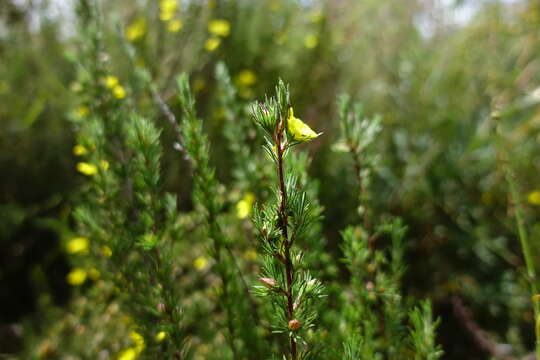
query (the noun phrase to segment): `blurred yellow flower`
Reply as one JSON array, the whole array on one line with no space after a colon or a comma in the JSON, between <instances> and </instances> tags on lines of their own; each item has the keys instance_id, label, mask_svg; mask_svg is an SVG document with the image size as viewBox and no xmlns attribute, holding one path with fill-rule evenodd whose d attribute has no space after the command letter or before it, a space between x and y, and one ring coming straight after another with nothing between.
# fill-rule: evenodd
<instances>
[{"instance_id":1,"label":"blurred yellow flower","mask_svg":"<svg viewBox=\"0 0 540 360\"><path fill-rule=\"evenodd\" d=\"M257 82L257 78L256 74L252 71L248 69L245 69L239 73L236 80L239 86L250 86L256 83Z\"/></svg>"},{"instance_id":2,"label":"blurred yellow flower","mask_svg":"<svg viewBox=\"0 0 540 360\"><path fill-rule=\"evenodd\" d=\"M299 119L294 116L293 108L291 106L289 109L289 116L287 121L288 123L288 129L294 140L302 142L307 142L312 140L321 135L321 133L317 134L306 124Z\"/></svg>"},{"instance_id":3,"label":"blurred yellow flower","mask_svg":"<svg viewBox=\"0 0 540 360\"><path fill-rule=\"evenodd\" d=\"M105 245L101 247L101 251L103 255L107 257L111 257L112 256L112 252L111 248Z\"/></svg>"},{"instance_id":4,"label":"blurred yellow flower","mask_svg":"<svg viewBox=\"0 0 540 360\"><path fill-rule=\"evenodd\" d=\"M177 10L178 6L177 0L160 0L160 20L164 21L168 21L172 19L174 16Z\"/></svg>"},{"instance_id":5,"label":"blurred yellow flower","mask_svg":"<svg viewBox=\"0 0 540 360\"><path fill-rule=\"evenodd\" d=\"M79 172L85 175L90 176L97 174L98 170L98 168L94 165L90 164L86 162L81 162L77 163L76 167Z\"/></svg>"},{"instance_id":6,"label":"blurred yellow flower","mask_svg":"<svg viewBox=\"0 0 540 360\"><path fill-rule=\"evenodd\" d=\"M66 245L66 251L71 254L80 253L84 253L88 252L89 242L88 238L84 237L76 237L69 240Z\"/></svg>"},{"instance_id":7,"label":"blurred yellow flower","mask_svg":"<svg viewBox=\"0 0 540 360\"><path fill-rule=\"evenodd\" d=\"M113 95L118 99L122 99L126 96L126 92L124 88L120 85L116 85L112 90Z\"/></svg>"},{"instance_id":8,"label":"blurred yellow flower","mask_svg":"<svg viewBox=\"0 0 540 360\"><path fill-rule=\"evenodd\" d=\"M533 205L540 206L540 190L536 190L529 193L527 198L529 203Z\"/></svg>"},{"instance_id":9,"label":"blurred yellow flower","mask_svg":"<svg viewBox=\"0 0 540 360\"><path fill-rule=\"evenodd\" d=\"M146 34L147 30L147 24L146 19L142 18L139 18L129 24L126 30L126 37L128 41L134 42L140 39Z\"/></svg>"},{"instance_id":10,"label":"blurred yellow flower","mask_svg":"<svg viewBox=\"0 0 540 360\"><path fill-rule=\"evenodd\" d=\"M220 45L221 41L219 38L215 37L210 37L212 38L207 39L205 43L205 48L206 50L211 52L216 50Z\"/></svg>"},{"instance_id":11,"label":"blurred yellow flower","mask_svg":"<svg viewBox=\"0 0 540 360\"><path fill-rule=\"evenodd\" d=\"M108 170L109 166L110 165L108 161L105 160L101 160L100 163L101 168L104 170Z\"/></svg>"},{"instance_id":12,"label":"blurred yellow flower","mask_svg":"<svg viewBox=\"0 0 540 360\"><path fill-rule=\"evenodd\" d=\"M77 156L82 156L87 154L88 152L88 151L84 146L80 145L75 145L72 149L72 153Z\"/></svg>"},{"instance_id":13,"label":"blurred yellow flower","mask_svg":"<svg viewBox=\"0 0 540 360\"><path fill-rule=\"evenodd\" d=\"M131 338L135 345L135 350L137 353L138 354L142 352L144 350L145 346L145 342L143 337L142 336L142 335L135 331L132 331L130 334L130 338Z\"/></svg>"},{"instance_id":14,"label":"blurred yellow flower","mask_svg":"<svg viewBox=\"0 0 540 360\"><path fill-rule=\"evenodd\" d=\"M73 286L77 286L83 284L87 278L87 274L85 270L80 268L74 268L67 274L66 279L69 284Z\"/></svg>"},{"instance_id":15,"label":"blurred yellow flower","mask_svg":"<svg viewBox=\"0 0 540 360\"><path fill-rule=\"evenodd\" d=\"M134 360L136 359L138 355L135 349L133 348L128 348L124 350L118 355L118 356L117 360Z\"/></svg>"},{"instance_id":16,"label":"blurred yellow flower","mask_svg":"<svg viewBox=\"0 0 540 360\"><path fill-rule=\"evenodd\" d=\"M213 19L215 20L211 20L208 24L208 28L209 32L217 36L227 37L230 33L230 25L228 21L227 20L219 19Z\"/></svg>"},{"instance_id":17,"label":"blurred yellow flower","mask_svg":"<svg viewBox=\"0 0 540 360\"><path fill-rule=\"evenodd\" d=\"M249 192L244 195L244 196L236 205L237 217L240 219L244 219L249 216L252 212L253 205L255 201L255 197L253 193Z\"/></svg>"},{"instance_id":18,"label":"blurred yellow flower","mask_svg":"<svg viewBox=\"0 0 540 360\"><path fill-rule=\"evenodd\" d=\"M167 28L169 32L175 33L181 30L183 26L183 24L181 20L179 19L173 19L168 22Z\"/></svg>"},{"instance_id":19,"label":"blurred yellow flower","mask_svg":"<svg viewBox=\"0 0 540 360\"><path fill-rule=\"evenodd\" d=\"M317 35L311 34L309 35L307 35L304 39L304 44L306 48L311 49L315 48L318 44L318 39Z\"/></svg>"},{"instance_id":20,"label":"blurred yellow flower","mask_svg":"<svg viewBox=\"0 0 540 360\"><path fill-rule=\"evenodd\" d=\"M108 89L112 89L118 85L119 83L119 81L117 77L111 75L107 75L105 79L105 85Z\"/></svg>"},{"instance_id":21,"label":"blurred yellow flower","mask_svg":"<svg viewBox=\"0 0 540 360\"><path fill-rule=\"evenodd\" d=\"M159 332L155 335L155 339L158 343L159 342L163 341L166 337L167 333L165 331L161 331Z\"/></svg>"},{"instance_id":22,"label":"blurred yellow flower","mask_svg":"<svg viewBox=\"0 0 540 360\"><path fill-rule=\"evenodd\" d=\"M195 269L200 271L206 268L209 262L207 257L203 256L198 256L194 261L193 265Z\"/></svg>"},{"instance_id":23,"label":"blurred yellow flower","mask_svg":"<svg viewBox=\"0 0 540 360\"><path fill-rule=\"evenodd\" d=\"M75 111L75 114L77 118L82 118L88 115L89 114L89 110L88 106L82 105L81 105L77 107Z\"/></svg>"}]
</instances>

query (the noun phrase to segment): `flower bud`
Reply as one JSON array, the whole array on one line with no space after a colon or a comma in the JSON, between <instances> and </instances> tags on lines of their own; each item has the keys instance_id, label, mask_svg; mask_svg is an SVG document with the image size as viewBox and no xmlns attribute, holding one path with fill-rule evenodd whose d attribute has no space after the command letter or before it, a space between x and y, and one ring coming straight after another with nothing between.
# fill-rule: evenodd
<instances>
[{"instance_id":1,"label":"flower bud","mask_svg":"<svg viewBox=\"0 0 540 360\"><path fill-rule=\"evenodd\" d=\"M302 325L302 324L299 320L293 319L288 322L288 326L289 330L294 331L298 330Z\"/></svg>"},{"instance_id":2,"label":"flower bud","mask_svg":"<svg viewBox=\"0 0 540 360\"><path fill-rule=\"evenodd\" d=\"M263 285L270 289L271 289L277 286L277 284L276 280L270 278L262 277L258 279Z\"/></svg>"}]
</instances>

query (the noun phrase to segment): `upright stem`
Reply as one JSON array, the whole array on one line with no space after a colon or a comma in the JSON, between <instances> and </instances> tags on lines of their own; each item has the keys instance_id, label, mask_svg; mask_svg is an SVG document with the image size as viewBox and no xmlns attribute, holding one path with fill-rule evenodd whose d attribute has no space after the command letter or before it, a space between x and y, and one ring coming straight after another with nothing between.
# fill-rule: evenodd
<instances>
[{"instance_id":1,"label":"upright stem","mask_svg":"<svg viewBox=\"0 0 540 360\"><path fill-rule=\"evenodd\" d=\"M288 235L288 219L286 206L287 200L287 193L285 185L283 167L283 152L284 150L282 145L283 135L283 123L279 120L277 127L276 141L278 161L278 174L280 189L281 200L279 212L279 225L284 239L285 249L284 258L285 256L285 266L287 286L285 290L287 298L287 310L288 320L290 321L294 319L294 304L292 290L294 268L291 260L290 251L291 244ZM297 347L296 340L291 335L290 340L290 351L292 360L297 360Z\"/></svg>"}]
</instances>

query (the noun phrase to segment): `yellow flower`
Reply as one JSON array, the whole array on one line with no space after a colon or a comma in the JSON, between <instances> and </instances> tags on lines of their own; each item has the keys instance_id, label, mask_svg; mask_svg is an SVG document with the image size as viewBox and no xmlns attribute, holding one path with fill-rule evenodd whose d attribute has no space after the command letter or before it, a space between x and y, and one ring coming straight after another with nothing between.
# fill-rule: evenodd
<instances>
[{"instance_id":1,"label":"yellow flower","mask_svg":"<svg viewBox=\"0 0 540 360\"><path fill-rule=\"evenodd\" d=\"M181 30L183 26L183 24L181 20L179 19L173 19L168 23L167 28L169 32L175 33Z\"/></svg>"},{"instance_id":2,"label":"yellow flower","mask_svg":"<svg viewBox=\"0 0 540 360\"><path fill-rule=\"evenodd\" d=\"M118 356L117 360L132 360L136 359L138 355L135 349L133 348L128 348L124 350L118 355Z\"/></svg>"},{"instance_id":3,"label":"yellow flower","mask_svg":"<svg viewBox=\"0 0 540 360\"><path fill-rule=\"evenodd\" d=\"M227 20L219 19L214 19L216 20L211 20L208 25L208 28L209 32L217 36L227 37L230 33L230 25L228 21Z\"/></svg>"},{"instance_id":4,"label":"yellow flower","mask_svg":"<svg viewBox=\"0 0 540 360\"><path fill-rule=\"evenodd\" d=\"M294 116L293 108L289 107L288 128L289 131L292 136L293 140L301 142L308 142L318 137L321 133L316 133L306 124L299 119Z\"/></svg>"},{"instance_id":5,"label":"yellow flower","mask_svg":"<svg viewBox=\"0 0 540 360\"><path fill-rule=\"evenodd\" d=\"M155 339L158 343L159 342L163 341L166 337L167 333L165 331L161 331L159 332L155 335Z\"/></svg>"},{"instance_id":6,"label":"yellow flower","mask_svg":"<svg viewBox=\"0 0 540 360\"><path fill-rule=\"evenodd\" d=\"M236 204L237 216L238 218L243 219L247 217L251 214L254 202L255 202L255 195L249 192L244 195L244 197Z\"/></svg>"},{"instance_id":7,"label":"yellow flower","mask_svg":"<svg viewBox=\"0 0 540 360\"><path fill-rule=\"evenodd\" d=\"M69 284L73 286L77 286L83 284L87 278L87 274L85 270L80 268L74 268L71 272L67 274L66 279Z\"/></svg>"},{"instance_id":8,"label":"yellow flower","mask_svg":"<svg viewBox=\"0 0 540 360\"><path fill-rule=\"evenodd\" d=\"M168 21L172 19L178 7L177 0L160 0L160 20L164 21Z\"/></svg>"},{"instance_id":9,"label":"yellow flower","mask_svg":"<svg viewBox=\"0 0 540 360\"><path fill-rule=\"evenodd\" d=\"M145 343L144 338L140 334L135 331L132 331L130 334L130 338L131 338L135 345L135 350L137 354L141 353L144 349L145 347Z\"/></svg>"},{"instance_id":10,"label":"yellow flower","mask_svg":"<svg viewBox=\"0 0 540 360\"><path fill-rule=\"evenodd\" d=\"M215 37L210 37L212 38L207 39L205 43L205 48L206 50L211 52L216 50L220 45L221 41L219 38Z\"/></svg>"},{"instance_id":11,"label":"yellow flower","mask_svg":"<svg viewBox=\"0 0 540 360\"><path fill-rule=\"evenodd\" d=\"M248 69L247 69L240 72L237 77L237 81L238 85L243 86L250 86L256 83L257 82L257 78L256 74L252 71Z\"/></svg>"},{"instance_id":12,"label":"yellow flower","mask_svg":"<svg viewBox=\"0 0 540 360\"><path fill-rule=\"evenodd\" d=\"M119 83L119 81L117 77L111 75L107 75L105 79L105 85L108 89L112 89L116 87Z\"/></svg>"},{"instance_id":13,"label":"yellow flower","mask_svg":"<svg viewBox=\"0 0 540 360\"><path fill-rule=\"evenodd\" d=\"M529 193L527 198L529 203L533 205L540 206L540 190L536 190Z\"/></svg>"},{"instance_id":14,"label":"yellow flower","mask_svg":"<svg viewBox=\"0 0 540 360\"><path fill-rule=\"evenodd\" d=\"M147 24L146 19L142 18L138 18L129 25L126 30L126 36L127 40L132 42L136 41L140 39L146 34L147 30Z\"/></svg>"},{"instance_id":15,"label":"yellow flower","mask_svg":"<svg viewBox=\"0 0 540 360\"><path fill-rule=\"evenodd\" d=\"M195 269L200 271L206 268L208 264L209 261L208 261L207 257L203 256L200 256L196 258L193 264L193 265Z\"/></svg>"},{"instance_id":16,"label":"yellow flower","mask_svg":"<svg viewBox=\"0 0 540 360\"><path fill-rule=\"evenodd\" d=\"M104 170L108 170L109 166L109 162L105 160L101 160L100 163L101 168Z\"/></svg>"},{"instance_id":17,"label":"yellow flower","mask_svg":"<svg viewBox=\"0 0 540 360\"><path fill-rule=\"evenodd\" d=\"M304 44L306 48L311 49L315 48L318 44L318 38L316 35L312 34L308 35L307 35L304 40Z\"/></svg>"},{"instance_id":18,"label":"yellow flower","mask_svg":"<svg viewBox=\"0 0 540 360\"><path fill-rule=\"evenodd\" d=\"M116 85L112 90L113 95L118 99L122 99L126 96L126 92L124 88L120 85Z\"/></svg>"},{"instance_id":19,"label":"yellow flower","mask_svg":"<svg viewBox=\"0 0 540 360\"><path fill-rule=\"evenodd\" d=\"M111 257L112 256L112 252L111 248L105 245L101 247L101 251L103 255L107 257Z\"/></svg>"},{"instance_id":20,"label":"yellow flower","mask_svg":"<svg viewBox=\"0 0 540 360\"><path fill-rule=\"evenodd\" d=\"M82 156L87 154L88 152L88 151L84 146L80 145L75 145L72 150L73 154L77 156Z\"/></svg>"},{"instance_id":21,"label":"yellow flower","mask_svg":"<svg viewBox=\"0 0 540 360\"><path fill-rule=\"evenodd\" d=\"M75 114L77 118L82 118L88 115L89 114L89 110L88 106L82 105L81 105L77 107L75 111Z\"/></svg>"},{"instance_id":22,"label":"yellow flower","mask_svg":"<svg viewBox=\"0 0 540 360\"><path fill-rule=\"evenodd\" d=\"M77 163L76 167L79 172L85 175L90 176L97 174L98 170L98 168L94 165L90 164L86 162L81 162Z\"/></svg>"},{"instance_id":23,"label":"yellow flower","mask_svg":"<svg viewBox=\"0 0 540 360\"><path fill-rule=\"evenodd\" d=\"M67 242L66 247L67 252L71 254L80 253L84 253L88 252L89 242L87 238L85 237L76 237L71 239Z\"/></svg>"}]
</instances>

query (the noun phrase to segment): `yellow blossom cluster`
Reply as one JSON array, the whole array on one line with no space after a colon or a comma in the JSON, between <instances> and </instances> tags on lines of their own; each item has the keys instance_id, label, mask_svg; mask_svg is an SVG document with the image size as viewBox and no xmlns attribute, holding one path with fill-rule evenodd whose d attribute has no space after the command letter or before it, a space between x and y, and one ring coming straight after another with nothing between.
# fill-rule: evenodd
<instances>
[{"instance_id":1,"label":"yellow blossom cluster","mask_svg":"<svg viewBox=\"0 0 540 360\"><path fill-rule=\"evenodd\" d=\"M110 75L108 75L105 79L104 83L105 83L106 88L110 90L114 97L118 99L122 99L126 96L126 92L123 86L119 84L119 81L117 77Z\"/></svg>"},{"instance_id":2,"label":"yellow blossom cluster","mask_svg":"<svg viewBox=\"0 0 540 360\"><path fill-rule=\"evenodd\" d=\"M167 30L170 32L175 33L181 30L183 26L182 22L176 15L178 8L178 0L160 0L159 6L160 12L160 20L167 23Z\"/></svg>"},{"instance_id":3,"label":"yellow blossom cluster","mask_svg":"<svg viewBox=\"0 0 540 360\"><path fill-rule=\"evenodd\" d=\"M134 345L124 350L118 355L117 360L133 360L137 358L145 348L145 342L143 337L137 331L133 331L130 333L130 337Z\"/></svg>"},{"instance_id":4,"label":"yellow blossom cluster","mask_svg":"<svg viewBox=\"0 0 540 360\"><path fill-rule=\"evenodd\" d=\"M527 197L528 202L533 205L540 206L540 190L536 190L531 192L530 192Z\"/></svg>"},{"instance_id":5,"label":"yellow blossom cluster","mask_svg":"<svg viewBox=\"0 0 540 360\"><path fill-rule=\"evenodd\" d=\"M227 20L221 19L212 19L208 24L208 30L212 36L206 40L205 45L205 49L210 52L214 51L220 46L221 42L221 37L226 37L230 35L230 24Z\"/></svg>"},{"instance_id":6,"label":"yellow blossom cluster","mask_svg":"<svg viewBox=\"0 0 540 360\"><path fill-rule=\"evenodd\" d=\"M255 197L253 193L248 192L244 196L236 205L237 217L240 219L244 219L248 217L252 212L253 208L253 205L255 201Z\"/></svg>"},{"instance_id":7,"label":"yellow blossom cluster","mask_svg":"<svg viewBox=\"0 0 540 360\"><path fill-rule=\"evenodd\" d=\"M88 252L89 244L89 242L88 238L84 237L74 237L67 242L66 247L66 251L70 254L83 253L83 254Z\"/></svg>"},{"instance_id":8,"label":"yellow blossom cluster","mask_svg":"<svg viewBox=\"0 0 540 360\"><path fill-rule=\"evenodd\" d=\"M140 40L146 34L147 30L147 22L145 18L140 17L135 20L129 24L127 28L125 34L128 41L134 42Z\"/></svg>"}]
</instances>

